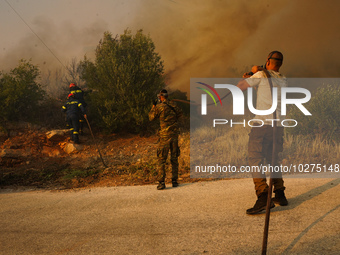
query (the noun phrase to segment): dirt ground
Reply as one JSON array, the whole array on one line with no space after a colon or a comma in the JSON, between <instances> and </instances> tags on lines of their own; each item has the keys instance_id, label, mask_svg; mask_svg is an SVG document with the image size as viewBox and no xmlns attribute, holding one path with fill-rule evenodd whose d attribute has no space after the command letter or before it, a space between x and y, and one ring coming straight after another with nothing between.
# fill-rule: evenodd
<instances>
[{"instance_id":1,"label":"dirt ground","mask_svg":"<svg viewBox=\"0 0 340 255\"><path fill-rule=\"evenodd\" d=\"M154 184L156 180L156 151L158 139L156 135L142 137L138 135L124 134L103 135L95 132L93 138L89 130L85 129L85 134L80 137L80 144L74 147L67 133L63 136L57 136L50 140L47 136L48 130L35 128L23 128L11 132L10 136L1 136L0 145L0 187L5 188L10 186L52 189L75 188L89 186L105 187L116 186ZM180 182L195 182L195 179L190 179L189 168L189 134L183 133L179 138L179 144L181 148L181 155L179 159L180 169ZM71 147L75 151L69 152L67 148Z\"/></svg>"}]
</instances>

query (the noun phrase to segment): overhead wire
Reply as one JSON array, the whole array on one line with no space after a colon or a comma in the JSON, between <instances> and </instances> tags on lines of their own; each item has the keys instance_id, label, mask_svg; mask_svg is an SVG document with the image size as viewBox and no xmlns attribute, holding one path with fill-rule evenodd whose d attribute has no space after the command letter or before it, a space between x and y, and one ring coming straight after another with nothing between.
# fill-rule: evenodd
<instances>
[{"instance_id":1,"label":"overhead wire","mask_svg":"<svg viewBox=\"0 0 340 255\"><path fill-rule=\"evenodd\" d=\"M42 39L31 27L23 18L14 8L7 0L4 1L10 6L10 7L24 23L31 31L40 41L48 50L58 61L67 71L67 69L66 67L62 62L56 55L48 46Z\"/></svg>"}]
</instances>

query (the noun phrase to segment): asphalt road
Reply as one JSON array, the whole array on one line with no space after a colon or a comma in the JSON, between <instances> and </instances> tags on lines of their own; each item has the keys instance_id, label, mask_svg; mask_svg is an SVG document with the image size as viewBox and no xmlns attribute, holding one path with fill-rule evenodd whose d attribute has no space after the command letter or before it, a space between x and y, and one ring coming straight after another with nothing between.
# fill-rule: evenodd
<instances>
[{"instance_id":1,"label":"asphalt road","mask_svg":"<svg viewBox=\"0 0 340 255\"><path fill-rule=\"evenodd\" d=\"M262 241L264 225L264 214L252 216L246 215L245 211L255 203L255 195L251 179L239 179L185 184L179 187L158 191L155 185L147 186L99 188L64 191L35 191L13 192L1 190L0 197L0 254L179 254L261 254ZM276 206L271 212L268 246L268 254L340 254L340 179L285 179L286 193L290 205L284 207Z\"/></svg>"}]
</instances>

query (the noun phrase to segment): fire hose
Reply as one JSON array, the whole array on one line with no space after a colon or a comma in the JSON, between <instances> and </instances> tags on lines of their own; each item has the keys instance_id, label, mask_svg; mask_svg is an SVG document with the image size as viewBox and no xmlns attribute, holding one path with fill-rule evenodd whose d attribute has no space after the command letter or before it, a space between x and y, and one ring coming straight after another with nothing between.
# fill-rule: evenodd
<instances>
[{"instance_id":1,"label":"fire hose","mask_svg":"<svg viewBox=\"0 0 340 255\"><path fill-rule=\"evenodd\" d=\"M202 105L200 104L194 103L190 101L178 99L172 99L171 101L181 102L184 103L194 105ZM226 95L221 98L221 101L232 93L231 92L230 90ZM211 104L206 104L208 105L212 105L215 103L209 103Z\"/></svg>"},{"instance_id":2,"label":"fire hose","mask_svg":"<svg viewBox=\"0 0 340 255\"><path fill-rule=\"evenodd\" d=\"M106 168L108 167L105 163L103 159L99 148L97 144L93 133L89 122L86 115L84 115L84 117L86 121L90 131L92 137L98 152L100 157L103 164Z\"/></svg>"}]
</instances>

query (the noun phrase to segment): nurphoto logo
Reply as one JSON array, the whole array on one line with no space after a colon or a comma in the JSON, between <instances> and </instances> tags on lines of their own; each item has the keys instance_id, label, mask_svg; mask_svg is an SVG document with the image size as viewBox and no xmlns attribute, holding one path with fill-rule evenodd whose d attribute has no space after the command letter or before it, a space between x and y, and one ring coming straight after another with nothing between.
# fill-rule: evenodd
<instances>
[{"instance_id":1,"label":"nurphoto logo","mask_svg":"<svg viewBox=\"0 0 340 255\"><path fill-rule=\"evenodd\" d=\"M249 86L242 86L242 78L190 78L190 178L251 178L254 174L271 175L282 174L287 178L335 178L340 178L339 161L336 152L338 148L334 145L338 138L336 136L338 115L336 110L339 94L338 84L340 84L340 78L296 78L272 77L270 81L268 78L254 78L253 84L248 83ZM248 164L255 153L261 153L270 147L275 132L278 146L277 164L272 164L269 156L255 164ZM250 137L261 145L249 144ZM266 136L257 137L259 133Z\"/></svg>"},{"instance_id":2,"label":"nurphoto logo","mask_svg":"<svg viewBox=\"0 0 340 255\"><path fill-rule=\"evenodd\" d=\"M303 104L307 103L311 98L311 94L308 89L296 87L283 87L281 88L273 87L272 92L272 104L270 108L261 110L255 108L253 100L253 88L247 88L247 102L248 110L252 113L259 116L271 115L279 107L281 116L287 116L287 105L295 105L304 115L308 116L312 115ZM245 100L244 95L241 89L234 85L228 84L214 84L214 87L202 82L196 82L210 89L217 97L222 107L222 102L220 97L216 90L217 89L223 89L227 92L231 93L233 104L233 115L245 115ZM211 92L204 88L196 87L206 93L201 94L201 115L207 115L207 95L209 95L213 100L216 107L217 103ZM283 127L297 127L298 121L294 119L265 119L274 125L274 122L280 122ZM245 118L242 122L233 122L232 120L222 119L213 119L213 128L217 125L223 125L229 123L231 125L241 124L246 126L246 122ZM252 119L247 121L248 126L254 127L253 122L260 123L260 127L264 125L264 121L260 119ZM299 98L289 98L289 94L294 94L292 93L304 96Z\"/></svg>"}]
</instances>

